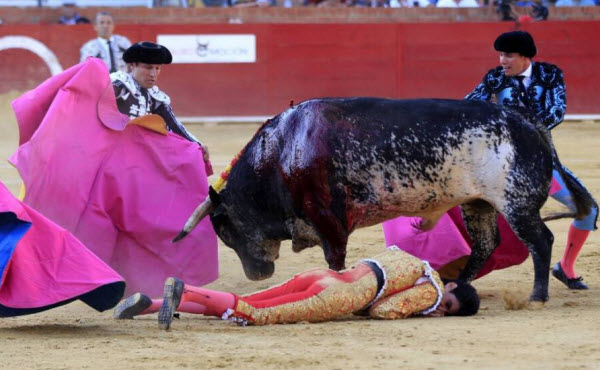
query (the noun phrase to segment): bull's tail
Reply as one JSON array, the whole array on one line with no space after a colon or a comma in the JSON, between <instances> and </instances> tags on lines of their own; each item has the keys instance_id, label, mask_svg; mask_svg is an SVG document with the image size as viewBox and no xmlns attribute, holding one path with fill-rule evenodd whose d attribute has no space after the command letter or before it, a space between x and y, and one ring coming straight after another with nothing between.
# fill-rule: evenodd
<instances>
[{"instance_id":1,"label":"bull's tail","mask_svg":"<svg viewBox=\"0 0 600 370\"><path fill-rule=\"evenodd\" d=\"M556 152L554 152L556 169L560 174L564 181L567 188L570 192L577 209L574 218L581 219L588 215L592 210L594 208L598 208L598 204L593 197L575 176L559 162ZM597 215L594 221L594 229L597 229Z\"/></svg>"},{"instance_id":2,"label":"bull's tail","mask_svg":"<svg viewBox=\"0 0 600 370\"><path fill-rule=\"evenodd\" d=\"M567 212L564 212L560 213L552 213L542 218L543 222L549 221L567 218L573 218L577 217L577 213Z\"/></svg>"},{"instance_id":3,"label":"bull's tail","mask_svg":"<svg viewBox=\"0 0 600 370\"><path fill-rule=\"evenodd\" d=\"M598 207L597 203L593 197L576 177L567 169L561 164L554 146L552 138L549 131L544 125L539 122L534 122L535 126L542 137L551 149L553 160L553 166L559 173L563 179L566 186L572 196L573 201L576 207L576 213L557 213L548 216L542 219L546 221L569 217L573 217L579 219L583 218L591 212L594 207ZM594 229L596 229L597 215L594 224Z\"/></svg>"}]
</instances>

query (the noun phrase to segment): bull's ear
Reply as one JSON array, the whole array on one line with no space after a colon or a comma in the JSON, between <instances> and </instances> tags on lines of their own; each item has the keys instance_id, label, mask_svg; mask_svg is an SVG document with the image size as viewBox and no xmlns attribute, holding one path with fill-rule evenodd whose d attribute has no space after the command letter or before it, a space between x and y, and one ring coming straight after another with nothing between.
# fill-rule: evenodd
<instances>
[{"instance_id":1,"label":"bull's ear","mask_svg":"<svg viewBox=\"0 0 600 370\"><path fill-rule=\"evenodd\" d=\"M221 196L214 190L212 186L209 186L209 197L215 208L216 207L221 203Z\"/></svg>"}]
</instances>

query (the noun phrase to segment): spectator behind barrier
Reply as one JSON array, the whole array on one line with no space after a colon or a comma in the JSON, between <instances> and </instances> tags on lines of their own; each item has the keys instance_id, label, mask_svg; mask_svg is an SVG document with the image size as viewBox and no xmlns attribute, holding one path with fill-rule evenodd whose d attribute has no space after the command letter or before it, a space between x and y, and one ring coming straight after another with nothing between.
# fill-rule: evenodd
<instances>
[{"instance_id":1,"label":"spectator behind barrier","mask_svg":"<svg viewBox=\"0 0 600 370\"><path fill-rule=\"evenodd\" d=\"M76 10L76 3L72 1L63 2L61 18L60 16L58 23L66 25L85 24L89 24L90 20L80 15Z\"/></svg>"},{"instance_id":2,"label":"spectator behind barrier","mask_svg":"<svg viewBox=\"0 0 600 370\"><path fill-rule=\"evenodd\" d=\"M277 5L275 0L231 0L231 6L236 7L262 7L275 6Z\"/></svg>"},{"instance_id":3,"label":"spectator behind barrier","mask_svg":"<svg viewBox=\"0 0 600 370\"><path fill-rule=\"evenodd\" d=\"M188 0L154 0L153 2L153 6L156 7L181 7L185 8L189 7Z\"/></svg>"},{"instance_id":4,"label":"spectator behind barrier","mask_svg":"<svg viewBox=\"0 0 600 370\"><path fill-rule=\"evenodd\" d=\"M453 8L474 7L479 7L479 5L476 0L438 0L437 4L436 6L440 8Z\"/></svg>"},{"instance_id":5,"label":"spectator behind barrier","mask_svg":"<svg viewBox=\"0 0 600 370\"><path fill-rule=\"evenodd\" d=\"M542 2L542 0L534 0L534 1L531 6L530 14L533 20L536 21L547 20L549 14L549 10L548 9Z\"/></svg>"},{"instance_id":6,"label":"spectator behind barrier","mask_svg":"<svg viewBox=\"0 0 600 370\"><path fill-rule=\"evenodd\" d=\"M84 44L80 50L80 62L84 62L89 57L96 57L102 59L109 69L110 73L118 71L127 72L127 65L122 59L124 52L131 46L131 42L124 36L113 34L114 28L114 20L110 12L98 12L95 18L94 25L94 29L97 35L97 38L90 40Z\"/></svg>"},{"instance_id":7,"label":"spectator behind barrier","mask_svg":"<svg viewBox=\"0 0 600 370\"><path fill-rule=\"evenodd\" d=\"M596 2L593 0L557 0L555 4L556 7L562 7L581 6L595 6Z\"/></svg>"},{"instance_id":8,"label":"spectator behind barrier","mask_svg":"<svg viewBox=\"0 0 600 370\"><path fill-rule=\"evenodd\" d=\"M228 7L231 5L230 4L229 0L201 0L201 3L202 1L204 7Z\"/></svg>"},{"instance_id":9,"label":"spectator behind barrier","mask_svg":"<svg viewBox=\"0 0 600 370\"><path fill-rule=\"evenodd\" d=\"M434 0L389 0L389 7L391 8L410 7L435 7L436 5L436 1Z\"/></svg>"},{"instance_id":10,"label":"spectator behind barrier","mask_svg":"<svg viewBox=\"0 0 600 370\"><path fill-rule=\"evenodd\" d=\"M512 0L494 0L494 4L496 7L496 13L498 13L501 21L516 21L518 17L514 9L512 4Z\"/></svg>"}]
</instances>

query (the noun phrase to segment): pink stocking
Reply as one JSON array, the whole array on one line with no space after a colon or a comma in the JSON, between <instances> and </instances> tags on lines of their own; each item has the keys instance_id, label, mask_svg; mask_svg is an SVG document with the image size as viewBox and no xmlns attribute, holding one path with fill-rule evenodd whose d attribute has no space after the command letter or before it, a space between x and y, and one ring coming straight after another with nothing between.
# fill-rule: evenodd
<instances>
[{"instance_id":1,"label":"pink stocking","mask_svg":"<svg viewBox=\"0 0 600 370\"><path fill-rule=\"evenodd\" d=\"M233 309L235 306L235 295L231 293L216 291L185 284L183 293L178 311L193 313L200 313L206 315L219 317L229 308Z\"/></svg>"},{"instance_id":2,"label":"pink stocking","mask_svg":"<svg viewBox=\"0 0 600 370\"><path fill-rule=\"evenodd\" d=\"M206 306L192 301L184 301L182 296L182 300L179 305L177 311L188 313L208 315ZM153 299L151 305L139 314L140 315L152 314L158 312L162 304L163 299Z\"/></svg>"},{"instance_id":3,"label":"pink stocking","mask_svg":"<svg viewBox=\"0 0 600 370\"><path fill-rule=\"evenodd\" d=\"M152 299L152 304L138 315L143 315L150 314L158 312L162 304L163 300L164 299Z\"/></svg>"},{"instance_id":4,"label":"pink stocking","mask_svg":"<svg viewBox=\"0 0 600 370\"><path fill-rule=\"evenodd\" d=\"M182 301L178 307L176 311L188 313L197 314L207 315L207 307L201 304L189 301Z\"/></svg>"},{"instance_id":5,"label":"pink stocking","mask_svg":"<svg viewBox=\"0 0 600 370\"><path fill-rule=\"evenodd\" d=\"M576 278L577 276L574 269L575 262L590 232L589 230L581 230L576 228L575 226L571 225L569 230L567 244L563 257L560 262L564 272L568 278Z\"/></svg>"}]
</instances>

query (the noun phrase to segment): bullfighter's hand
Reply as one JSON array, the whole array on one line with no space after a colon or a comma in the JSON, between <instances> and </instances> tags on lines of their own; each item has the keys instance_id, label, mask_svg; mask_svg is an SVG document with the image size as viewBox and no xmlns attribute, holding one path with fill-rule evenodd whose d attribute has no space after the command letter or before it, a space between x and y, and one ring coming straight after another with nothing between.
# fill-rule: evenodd
<instances>
[{"instance_id":1,"label":"bullfighter's hand","mask_svg":"<svg viewBox=\"0 0 600 370\"><path fill-rule=\"evenodd\" d=\"M199 145L201 146L203 153L203 157L204 161L208 162L210 160L210 156L209 151L207 146L200 143Z\"/></svg>"},{"instance_id":2,"label":"bullfighter's hand","mask_svg":"<svg viewBox=\"0 0 600 370\"><path fill-rule=\"evenodd\" d=\"M423 316L427 317L443 317L445 316L445 312L441 310L439 308L435 310L426 315Z\"/></svg>"}]
</instances>

